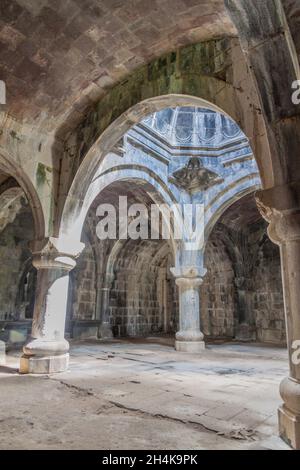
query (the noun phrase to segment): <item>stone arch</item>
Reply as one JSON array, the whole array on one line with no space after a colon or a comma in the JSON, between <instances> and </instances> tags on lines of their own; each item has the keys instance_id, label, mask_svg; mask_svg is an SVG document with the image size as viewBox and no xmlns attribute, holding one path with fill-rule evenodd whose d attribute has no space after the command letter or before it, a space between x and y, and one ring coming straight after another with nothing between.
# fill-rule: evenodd
<instances>
[{"instance_id":1,"label":"stone arch","mask_svg":"<svg viewBox=\"0 0 300 470\"><path fill-rule=\"evenodd\" d=\"M114 272L114 265L119 253L122 248L122 246L125 242L125 240L117 240L115 244L114 244L106 262L105 275L105 286L109 284Z\"/></svg>"},{"instance_id":2,"label":"stone arch","mask_svg":"<svg viewBox=\"0 0 300 470\"><path fill-rule=\"evenodd\" d=\"M1 262L6 265L5 274L5 279L2 283L1 296L1 309L0 316L10 321L31 319L33 311L36 280L36 271L32 264L32 259L28 244L36 239L42 239L45 234L45 225L43 212L39 197L29 177L8 153L4 153L1 149L0 154L0 172L3 177L0 189L0 206Z\"/></svg>"},{"instance_id":3,"label":"stone arch","mask_svg":"<svg viewBox=\"0 0 300 470\"><path fill-rule=\"evenodd\" d=\"M16 301L15 303L16 307L16 311L19 312L23 304L25 305L24 310L24 315L25 319L31 319L33 314L34 305L35 297L35 292L37 280L37 272L32 264L32 260L28 259L25 264L21 273L18 280L18 288Z\"/></svg>"},{"instance_id":4,"label":"stone arch","mask_svg":"<svg viewBox=\"0 0 300 470\"><path fill-rule=\"evenodd\" d=\"M238 200L247 195L253 193L260 188L259 182L256 177L253 182L250 180L249 184L246 188L237 186L235 187L236 191L233 195L229 192L227 195L225 192L225 201L223 198L224 194L218 195L220 200L215 202L219 203L215 209L210 217L206 219L205 228L205 234L204 239L206 243L214 227L218 222L227 209ZM207 211L211 208L207 208Z\"/></svg>"},{"instance_id":5,"label":"stone arch","mask_svg":"<svg viewBox=\"0 0 300 470\"><path fill-rule=\"evenodd\" d=\"M14 179L2 174L5 179L0 188L0 259L2 268L1 297L1 308L0 315L1 319L11 321L27 319L31 317L34 303L35 281L36 276L35 269L32 265L32 255L29 249L29 243L35 238L33 214L31 208L23 190Z\"/></svg>"},{"instance_id":6,"label":"stone arch","mask_svg":"<svg viewBox=\"0 0 300 470\"><path fill-rule=\"evenodd\" d=\"M37 193L36 189L33 184L29 177L21 167L21 166L16 164L15 160L12 158L5 152L1 148L0 155L0 170L7 174L15 179L22 190L23 190L31 208L32 213L34 222L35 235L36 239L40 239L44 238L45 234L45 222L43 210L41 202Z\"/></svg>"},{"instance_id":7,"label":"stone arch","mask_svg":"<svg viewBox=\"0 0 300 470\"><path fill-rule=\"evenodd\" d=\"M104 284L105 286L109 286L114 274L114 267L119 254L122 249L124 244L125 244L126 240L117 240L113 246L109 255L106 263L105 274ZM165 251L166 249L167 243L165 243L158 249L153 259L155 260L156 258L161 256L161 251ZM170 253L172 256L173 265L175 262L174 253L170 250Z\"/></svg>"},{"instance_id":8,"label":"stone arch","mask_svg":"<svg viewBox=\"0 0 300 470\"><path fill-rule=\"evenodd\" d=\"M118 255L123 250L125 254L128 247L123 248L128 240L110 240L98 241L96 235L96 229L97 220L95 208L102 202L107 203L118 204L118 195L128 194L129 198L128 205L134 202L147 204L155 200L159 204L172 204L174 199L171 193L162 180L152 172L147 172L147 168L132 168L114 169L103 173L94 179L95 188L90 193L86 207L89 211L85 218L83 234L89 236L92 232L91 243L98 254L97 274L95 314L96 321L99 326L99 336L108 337L107 319L109 308L110 293L114 284L119 282L115 276L122 276L125 268L118 265L115 272L115 265L123 258ZM131 246L133 254L136 250L140 253L138 259L133 260L133 264L129 263L126 268L135 271L136 267L142 274L146 269L141 265L143 253L148 253L144 245L149 243L149 248L154 254L146 264L150 266L150 260L153 265L149 270L149 275L151 279L151 272L156 268L160 261L159 255L161 244L167 245L166 249L169 254L170 262L175 260L175 255L171 240L159 240L152 242L152 240L134 240ZM130 275L127 280L131 282L131 293L134 283ZM151 288L154 293L154 285L152 281ZM116 295L117 289L115 285L113 291ZM77 324L80 329L86 326ZM78 270L82 264L79 259ZM148 296L146 288L143 295ZM127 257L132 251L128 250ZM73 296L71 291L68 296ZM83 237L82 241L87 242Z\"/></svg>"},{"instance_id":9,"label":"stone arch","mask_svg":"<svg viewBox=\"0 0 300 470\"><path fill-rule=\"evenodd\" d=\"M13 186L4 189L0 194L0 232L4 229L6 225L14 221L15 218L22 205L21 203L22 197L24 194L23 190L18 186Z\"/></svg>"},{"instance_id":10,"label":"stone arch","mask_svg":"<svg viewBox=\"0 0 300 470\"><path fill-rule=\"evenodd\" d=\"M264 188L274 185L274 178L268 141L264 132L264 121L258 106L251 105L251 113L249 109L250 93L252 102L258 102L252 82L247 83L247 71L241 51L237 41L233 45L230 54L219 41L210 42L186 47L171 53L136 71L125 81L115 87L105 95L76 130L70 134L66 142L65 165L73 165L67 188L62 193L59 203L56 231L64 235L70 227L69 219L71 215L80 213L84 195L103 157L120 138L135 124L149 114L167 107L178 106L195 106L209 108L227 115L237 122L248 138L258 163ZM239 63L239 71L244 76L239 78L239 82L244 81L245 89L237 86L227 78L225 60L226 56L232 67ZM214 64L209 65L202 59L207 59L212 54L211 62L218 56L221 63L218 73ZM238 73L235 69L234 76Z\"/></svg>"},{"instance_id":11,"label":"stone arch","mask_svg":"<svg viewBox=\"0 0 300 470\"><path fill-rule=\"evenodd\" d=\"M150 199L155 203L162 204L167 204L169 207L176 202L171 191L160 177L148 168L144 167L137 168L135 167L123 169L112 169L97 178L95 178L86 195L83 205L83 209L80 215L76 220L76 226L73 224L73 239L77 236L78 240L81 236L83 225L88 211L96 198L101 192L112 184L118 182L118 183L132 181L142 186L149 195ZM171 237L170 241L173 253L175 253L175 242ZM76 227L74 231L74 226Z\"/></svg>"},{"instance_id":12,"label":"stone arch","mask_svg":"<svg viewBox=\"0 0 300 470\"><path fill-rule=\"evenodd\" d=\"M278 247L271 242L267 236L266 223L261 217L257 208L254 197L255 188L249 188L248 192L235 199L231 200L231 204L220 213L211 227L206 244L204 256L207 275L204 279L201 293L204 300L203 308L207 310L203 316L205 324L205 333L209 332L210 325L221 327L222 322L229 326L228 335L239 340L256 340L264 342L284 343L284 335L283 301L280 270L280 259ZM224 269L220 260L214 269L214 259L216 255L228 262Z\"/></svg>"},{"instance_id":13,"label":"stone arch","mask_svg":"<svg viewBox=\"0 0 300 470\"><path fill-rule=\"evenodd\" d=\"M174 308L168 308L167 304L161 291L166 288L167 276L170 257L170 250L165 240L154 241L150 240L143 240L137 241L127 240L122 244L117 245L120 249L115 252L112 261L112 274L105 285L106 293L106 306L102 304L111 325L114 336L135 335L142 336L153 333L162 333L170 331L171 325L175 326L176 322L173 318L176 312Z\"/></svg>"}]
</instances>

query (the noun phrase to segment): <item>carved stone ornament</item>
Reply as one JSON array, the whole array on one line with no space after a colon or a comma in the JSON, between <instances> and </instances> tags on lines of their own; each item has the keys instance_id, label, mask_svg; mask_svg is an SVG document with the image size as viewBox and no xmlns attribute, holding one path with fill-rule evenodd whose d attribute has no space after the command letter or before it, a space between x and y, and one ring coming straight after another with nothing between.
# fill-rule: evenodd
<instances>
[{"instance_id":1,"label":"carved stone ornament","mask_svg":"<svg viewBox=\"0 0 300 470\"><path fill-rule=\"evenodd\" d=\"M300 209L299 205L300 197L300 187L299 183L292 183L284 185L277 186L264 190L256 191L255 198L258 209L263 217L269 224L267 231L270 239L275 243L279 245L285 242L291 241L300 240Z\"/></svg>"},{"instance_id":2,"label":"carved stone ornament","mask_svg":"<svg viewBox=\"0 0 300 470\"><path fill-rule=\"evenodd\" d=\"M198 158L194 157L190 158L186 166L174 172L172 176L169 179L169 181L184 189L189 192L195 192L200 190L204 190L211 186L219 183L224 180L216 173L204 167L202 162Z\"/></svg>"},{"instance_id":3,"label":"carved stone ornament","mask_svg":"<svg viewBox=\"0 0 300 470\"><path fill-rule=\"evenodd\" d=\"M32 263L37 269L60 268L69 270L73 269L76 264L75 260L80 254L84 248L84 244L76 240L60 238L50 237L40 240L34 240L29 245L33 256Z\"/></svg>"}]
</instances>

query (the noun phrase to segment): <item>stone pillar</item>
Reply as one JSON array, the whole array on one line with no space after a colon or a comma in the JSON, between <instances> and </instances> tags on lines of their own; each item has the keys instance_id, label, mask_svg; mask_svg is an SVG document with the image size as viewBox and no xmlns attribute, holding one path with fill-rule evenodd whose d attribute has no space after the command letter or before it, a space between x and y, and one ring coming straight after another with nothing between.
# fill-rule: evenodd
<instances>
[{"instance_id":1,"label":"stone pillar","mask_svg":"<svg viewBox=\"0 0 300 470\"><path fill-rule=\"evenodd\" d=\"M251 341L256 339L256 333L251 316L249 310L249 305L247 299L246 282L246 278L240 275L234 279L234 283L236 288L237 294L237 320L236 327L235 338L240 341Z\"/></svg>"},{"instance_id":2,"label":"stone pillar","mask_svg":"<svg viewBox=\"0 0 300 470\"><path fill-rule=\"evenodd\" d=\"M20 368L20 373L51 373L63 371L67 369L69 356L68 351L70 346L64 337L69 280L69 271L73 269L76 264L75 259L80 253L84 246L82 243L77 243L72 246L66 244L65 242L55 238L48 239L34 242L32 247L33 257L33 264L38 271L34 311L31 337L23 349L24 353L21 359Z\"/></svg>"},{"instance_id":3,"label":"stone pillar","mask_svg":"<svg viewBox=\"0 0 300 470\"><path fill-rule=\"evenodd\" d=\"M109 321L109 298L111 287L111 285L106 287L102 287L101 292L101 324L99 328L99 337L102 339L112 339L113 335L111 325Z\"/></svg>"},{"instance_id":4,"label":"stone pillar","mask_svg":"<svg viewBox=\"0 0 300 470\"><path fill-rule=\"evenodd\" d=\"M279 435L291 446L296 449L300 449L300 203L300 184L291 184L285 186L257 192L256 197L258 206L263 216L269 223L268 232L270 239L280 247L281 265L283 288L289 360L289 376L282 381L280 387L280 393L284 403L279 409Z\"/></svg>"},{"instance_id":5,"label":"stone pillar","mask_svg":"<svg viewBox=\"0 0 300 470\"><path fill-rule=\"evenodd\" d=\"M97 290L96 320L100 320L100 325L98 329L98 338L105 339L109 339L113 338L112 329L109 320L109 299L110 291L112 287L114 276L110 274L106 273L104 281L102 281L102 272L100 276L98 273Z\"/></svg>"},{"instance_id":6,"label":"stone pillar","mask_svg":"<svg viewBox=\"0 0 300 470\"><path fill-rule=\"evenodd\" d=\"M182 352L199 353L205 348L204 337L203 333L200 330L200 310L199 287L203 280L202 278L206 271L204 269L201 276L195 274L198 274L194 268L186 268L178 272L175 268L171 268L171 272L175 277L179 292L179 330L176 334L175 349Z\"/></svg>"}]
</instances>

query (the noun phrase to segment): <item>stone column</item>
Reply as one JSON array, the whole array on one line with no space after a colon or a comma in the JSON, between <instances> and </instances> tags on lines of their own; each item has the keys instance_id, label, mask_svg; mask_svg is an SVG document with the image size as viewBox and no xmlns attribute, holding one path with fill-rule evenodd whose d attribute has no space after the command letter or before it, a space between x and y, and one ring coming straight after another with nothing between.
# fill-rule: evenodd
<instances>
[{"instance_id":1,"label":"stone column","mask_svg":"<svg viewBox=\"0 0 300 470\"><path fill-rule=\"evenodd\" d=\"M186 267L178 272L175 267L170 270L175 277L179 292L179 330L176 334L175 349L182 352L199 353L205 348L204 337L203 333L200 330L200 310L199 287L203 280L202 278L207 270L202 270L202 276L199 275L198 271L193 268Z\"/></svg>"},{"instance_id":2,"label":"stone column","mask_svg":"<svg viewBox=\"0 0 300 470\"><path fill-rule=\"evenodd\" d=\"M33 258L33 264L38 271L34 311L31 337L23 349L24 353L21 359L20 368L20 373L51 373L64 371L68 368L69 353L68 355L69 345L64 336L69 280L69 273L76 265L75 259L80 253L84 247L83 243L70 244L55 238L51 238L34 242L32 246Z\"/></svg>"},{"instance_id":3,"label":"stone column","mask_svg":"<svg viewBox=\"0 0 300 470\"><path fill-rule=\"evenodd\" d=\"M99 337L102 339L112 339L113 335L111 325L109 321L109 298L111 287L111 285L109 285L105 287L102 287L101 292L101 324L99 328Z\"/></svg>"},{"instance_id":4,"label":"stone column","mask_svg":"<svg viewBox=\"0 0 300 470\"><path fill-rule=\"evenodd\" d=\"M256 334L251 317L249 310L249 306L247 300L246 282L246 278L240 275L234 279L234 283L236 288L237 294L237 314L238 316L236 326L236 331L235 338L240 341L251 341L256 339Z\"/></svg>"},{"instance_id":5,"label":"stone column","mask_svg":"<svg viewBox=\"0 0 300 470\"><path fill-rule=\"evenodd\" d=\"M102 280L102 274L98 275L97 290L96 320L100 320L100 324L98 330L98 337L102 339L109 339L113 338L112 329L109 320L109 299L110 291L112 287L114 276L110 274L106 274L103 282Z\"/></svg>"},{"instance_id":6,"label":"stone column","mask_svg":"<svg viewBox=\"0 0 300 470\"><path fill-rule=\"evenodd\" d=\"M269 223L268 232L270 239L280 247L281 265L284 299L289 361L289 376L282 381L280 387L280 393L284 403L279 409L279 435L291 446L296 449L300 449L300 203L300 184L291 184L285 186L257 192L256 197L258 206L263 216Z\"/></svg>"}]
</instances>

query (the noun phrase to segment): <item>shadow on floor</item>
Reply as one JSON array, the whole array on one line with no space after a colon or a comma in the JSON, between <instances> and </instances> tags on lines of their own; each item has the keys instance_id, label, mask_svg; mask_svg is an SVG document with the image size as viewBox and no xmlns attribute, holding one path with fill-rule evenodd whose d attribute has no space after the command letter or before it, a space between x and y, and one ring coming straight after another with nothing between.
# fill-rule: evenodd
<instances>
[{"instance_id":1,"label":"shadow on floor","mask_svg":"<svg viewBox=\"0 0 300 470\"><path fill-rule=\"evenodd\" d=\"M19 369L16 367L14 367L6 365L0 365L0 373L17 374L19 373Z\"/></svg>"}]
</instances>

